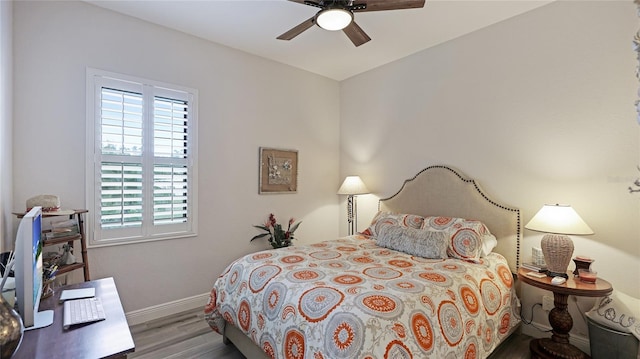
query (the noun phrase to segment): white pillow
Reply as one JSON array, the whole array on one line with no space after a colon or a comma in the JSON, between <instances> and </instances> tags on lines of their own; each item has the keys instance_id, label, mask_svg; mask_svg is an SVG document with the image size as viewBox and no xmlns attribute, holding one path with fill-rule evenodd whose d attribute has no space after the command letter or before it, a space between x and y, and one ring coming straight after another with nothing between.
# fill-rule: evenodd
<instances>
[{"instance_id":1,"label":"white pillow","mask_svg":"<svg viewBox=\"0 0 640 359\"><path fill-rule=\"evenodd\" d=\"M491 234L485 234L482 238L482 248L480 256L485 257L489 255L497 245L497 240L495 236Z\"/></svg>"},{"instance_id":2,"label":"white pillow","mask_svg":"<svg viewBox=\"0 0 640 359\"><path fill-rule=\"evenodd\" d=\"M621 332L630 333L640 340L640 299L635 298L619 291L614 290L610 296L604 297L597 300L593 308L586 314L589 318L605 327L613 329Z\"/></svg>"}]
</instances>

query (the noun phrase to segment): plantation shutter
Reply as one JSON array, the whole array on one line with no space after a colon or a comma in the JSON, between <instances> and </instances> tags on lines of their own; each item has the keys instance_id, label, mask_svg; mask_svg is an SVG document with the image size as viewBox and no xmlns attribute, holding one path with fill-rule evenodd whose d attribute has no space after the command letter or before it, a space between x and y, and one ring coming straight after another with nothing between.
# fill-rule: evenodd
<instances>
[{"instance_id":1,"label":"plantation shutter","mask_svg":"<svg viewBox=\"0 0 640 359\"><path fill-rule=\"evenodd\" d=\"M180 223L185 221L187 216L188 190L188 170L186 161L188 149L187 127L188 123L188 109L187 102L173 99L157 97L154 100L154 154L157 159L154 166L153 195L154 224Z\"/></svg>"},{"instance_id":2,"label":"plantation shutter","mask_svg":"<svg viewBox=\"0 0 640 359\"><path fill-rule=\"evenodd\" d=\"M93 173L96 183L88 185L95 194L93 208L97 212L93 231L96 238L95 242L106 241L113 243L176 237L194 234L195 225L193 215L195 199L194 159L195 139L192 135L195 125L193 106L194 96L191 92L107 77L95 76L95 129L87 129L95 133Z\"/></svg>"},{"instance_id":3,"label":"plantation shutter","mask_svg":"<svg viewBox=\"0 0 640 359\"><path fill-rule=\"evenodd\" d=\"M138 227L142 225L143 202L143 179L142 162L143 140L143 97L141 93L130 92L108 88L101 88L101 151L103 160L101 166L100 222L103 229L110 229L128 227Z\"/></svg>"}]
</instances>

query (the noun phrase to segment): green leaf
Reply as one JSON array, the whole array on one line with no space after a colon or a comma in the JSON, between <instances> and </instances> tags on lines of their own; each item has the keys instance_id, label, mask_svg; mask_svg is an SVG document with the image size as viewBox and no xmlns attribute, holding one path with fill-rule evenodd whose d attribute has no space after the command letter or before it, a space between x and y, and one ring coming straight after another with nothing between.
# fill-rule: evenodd
<instances>
[{"instance_id":1,"label":"green leaf","mask_svg":"<svg viewBox=\"0 0 640 359\"><path fill-rule=\"evenodd\" d=\"M250 239L250 242L254 240L255 239L261 238L266 236L270 234L268 233L264 233L257 235Z\"/></svg>"},{"instance_id":2,"label":"green leaf","mask_svg":"<svg viewBox=\"0 0 640 359\"><path fill-rule=\"evenodd\" d=\"M293 233L298 227L302 222L301 221L297 223L290 229L290 232Z\"/></svg>"}]
</instances>

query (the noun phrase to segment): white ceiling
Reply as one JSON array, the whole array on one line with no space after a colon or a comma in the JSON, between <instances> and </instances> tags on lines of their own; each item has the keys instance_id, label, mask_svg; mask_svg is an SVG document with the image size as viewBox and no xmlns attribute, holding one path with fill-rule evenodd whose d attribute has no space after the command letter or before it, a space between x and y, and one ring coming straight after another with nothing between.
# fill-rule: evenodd
<instances>
[{"instance_id":1,"label":"white ceiling","mask_svg":"<svg viewBox=\"0 0 640 359\"><path fill-rule=\"evenodd\" d=\"M125 1L103 0L85 0L95 5L197 36L204 39L299 68L339 81L436 45L547 4L555 0L427 0L424 8L416 9L355 13L355 21L373 40L356 48L342 31L327 31L314 26L290 41L277 40L276 37L314 15L319 9L285 0L131 0Z\"/></svg>"}]
</instances>

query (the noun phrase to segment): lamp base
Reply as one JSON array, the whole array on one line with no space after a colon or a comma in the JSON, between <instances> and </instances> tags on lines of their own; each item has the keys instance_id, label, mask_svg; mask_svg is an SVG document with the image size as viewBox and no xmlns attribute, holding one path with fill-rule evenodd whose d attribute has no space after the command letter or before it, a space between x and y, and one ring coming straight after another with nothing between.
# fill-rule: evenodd
<instances>
[{"instance_id":1,"label":"lamp base","mask_svg":"<svg viewBox=\"0 0 640 359\"><path fill-rule=\"evenodd\" d=\"M557 272L547 271L546 273L548 277L563 277L566 279L570 278L566 272L562 273Z\"/></svg>"},{"instance_id":2,"label":"lamp base","mask_svg":"<svg viewBox=\"0 0 640 359\"><path fill-rule=\"evenodd\" d=\"M573 253L574 247L572 240L567 235L551 234L545 234L541 241L541 246L546 264L547 264L548 271L547 275L552 277L557 276L568 278L567 269Z\"/></svg>"}]
</instances>

